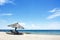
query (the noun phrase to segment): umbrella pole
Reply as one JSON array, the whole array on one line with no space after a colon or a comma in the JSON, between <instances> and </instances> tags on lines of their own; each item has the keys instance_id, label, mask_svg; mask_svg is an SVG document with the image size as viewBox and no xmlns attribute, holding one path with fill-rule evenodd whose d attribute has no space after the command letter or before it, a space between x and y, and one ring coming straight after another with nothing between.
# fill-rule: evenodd
<instances>
[{"instance_id":1,"label":"umbrella pole","mask_svg":"<svg viewBox=\"0 0 60 40\"><path fill-rule=\"evenodd\" d=\"M17 28L16 26L15 29L15 33L17 29Z\"/></svg>"}]
</instances>

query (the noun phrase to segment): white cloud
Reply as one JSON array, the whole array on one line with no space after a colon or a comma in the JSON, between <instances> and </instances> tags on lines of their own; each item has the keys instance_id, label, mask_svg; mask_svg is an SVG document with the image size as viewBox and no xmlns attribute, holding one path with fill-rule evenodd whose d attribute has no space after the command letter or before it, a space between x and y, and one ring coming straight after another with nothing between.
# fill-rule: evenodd
<instances>
[{"instance_id":1,"label":"white cloud","mask_svg":"<svg viewBox=\"0 0 60 40\"><path fill-rule=\"evenodd\" d=\"M21 26L25 26L27 24L25 23L21 23L23 22L19 23Z\"/></svg>"},{"instance_id":2,"label":"white cloud","mask_svg":"<svg viewBox=\"0 0 60 40\"><path fill-rule=\"evenodd\" d=\"M0 14L0 16L12 16L14 14L10 13L2 13L4 14Z\"/></svg>"},{"instance_id":3,"label":"white cloud","mask_svg":"<svg viewBox=\"0 0 60 40\"><path fill-rule=\"evenodd\" d=\"M57 8L55 8L49 11L50 12L55 12Z\"/></svg>"},{"instance_id":4,"label":"white cloud","mask_svg":"<svg viewBox=\"0 0 60 40\"><path fill-rule=\"evenodd\" d=\"M7 20L1 19L0 20L0 29L15 29L11 27L9 27L6 25L12 24L17 22L15 21L11 22ZM18 22L19 24L25 28L26 26L26 24L22 22Z\"/></svg>"},{"instance_id":5,"label":"white cloud","mask_svg":"<svg viewBox=\"0 0 60 40\"><path fill-rule=\"evenodd\" d=\"M0 0L0 5L4 5L9 3L14 4L16 4L12 1L14 0Z\"/></svg>"},{"instance_id":6,"label":"white cloud","mask_svg":"<svg viewBox=\"0 0 60 40\"><path fill-rule=\"evenodd\" d=\"M44 30L50 30L48 29L53 30L59 30L60 28L60 23L58 22L48 22L50 23L42 24L31 24L31 28L29 29L34 29L41 30L44 29L42 30L46 29Z\"/></svg>"},{"instance_id":7,"label":"white cloud","mask_svg":"<svg viewBox=\"0 0 60 40\"><path fill-rule=\"evenodd\" d=\"M53 30L59 30L60 28L60 23L58 22L51 22L43 24L39 24L31 23L32 24L27 23L23 23L21 24L25 26L22 26L26 29L28 29L35 30L33 29L40 30L50 30L48 29Z\"/></svg>"},{"instance_id":8,"label":"white cloud","mask_svg":"<svg viewBox=\"0 0 60 40\"><path fill-rule=\"evenodd\" d=\"M20 24L25 26L22 26L26 29L28 29L35 30L33 29L38 30L50 30L48 29L53 30L59 30L60 28L60 23L58 22L51 22L43 24L39 24L31 23L32 24L27 23L23 23L21 24L20 22Z\"/></svg>"},{"instance_id":9,"label":"white cloud","mask_svg":"<svg viewBox=\"0 0 60 40\"><path fill-rule=\"evenodd\" d=\"M7 25L10 23L6 20L0 19L0 29L13 29L11 27L7 27Z\"/></svg>"},{"instance_id":10,"label":"white cloud","mask_svg":"<svg viewBox=\"0 0 60 40\"><path fill-rule=\"evenodd\" d=\"M55 9L48 11L54 14L51 15L49 16L48 17L47 19L52 19L60 16L60 9L55 8Z\"/></svg>"},{"instance_id":11,"label":"white cloud","mask_svg":"<svg viewBox=\"0 0 60 40\"><path fill-rule=\"evenodd\" d=\"M60 22L52 22L50 23L47 24L47 29L60 29Z\"/></svg>"},{"instance_id":12,"label":"white cloud","mask_svg":"<svg viewBox=\"0 0 60 40\"><path fill-rule=\"evenodd\" d=\"M51 22L43 24L37 24L33 23L29 24L30 23L19 22L20 26L21 24L25 29L29 29L34 30L34 29L39 30L50 30L48 29L52 30L56 29L54 30L59 30L60 28L60 23L58 22ZM12 24L17 22L13 21L15 22L10 22L6 20L0 20L0 29L15 29L11 27L7 27L7 25Z\"/></svg>"}]
</instances>

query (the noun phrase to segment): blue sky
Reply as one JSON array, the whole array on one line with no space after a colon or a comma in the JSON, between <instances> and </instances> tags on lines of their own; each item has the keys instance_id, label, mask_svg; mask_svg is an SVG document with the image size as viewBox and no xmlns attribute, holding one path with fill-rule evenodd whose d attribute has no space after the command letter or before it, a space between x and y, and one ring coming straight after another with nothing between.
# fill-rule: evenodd
<instances>
[{"instance_id":1,"label":"blue sky","mask_svg":"<svg viewBox=\"0 0 60 40\"><path fill-rule=\"evenodd\" d=\"M60 29L59 25L60 27L60 7L59 3L60 5L60 0L0 0L0 29L10 29L10 28L6 26L9 24L10 24L18 22L23 26L24 26L25 29Z\"/></svg>"}]
</instances>

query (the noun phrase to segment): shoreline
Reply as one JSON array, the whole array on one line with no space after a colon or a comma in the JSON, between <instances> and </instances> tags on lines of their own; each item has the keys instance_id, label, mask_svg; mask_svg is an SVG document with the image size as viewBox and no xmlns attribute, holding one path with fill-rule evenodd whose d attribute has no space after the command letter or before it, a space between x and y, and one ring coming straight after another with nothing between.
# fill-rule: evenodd
<instances>
[{"instance_id":1,"label":"shoreline","mask_svg":"<svg viewBox=\"0 0 60 40\"><path fill-rule=\"evenodd\" d=\"M41 34L29 34L17 35L10 35L5 33L7 32L0 32L0 40L14 40L12 39L17 40L60 40L60 35L47 35L43 34L45 35Z\"/></svg>"}]
</instances>

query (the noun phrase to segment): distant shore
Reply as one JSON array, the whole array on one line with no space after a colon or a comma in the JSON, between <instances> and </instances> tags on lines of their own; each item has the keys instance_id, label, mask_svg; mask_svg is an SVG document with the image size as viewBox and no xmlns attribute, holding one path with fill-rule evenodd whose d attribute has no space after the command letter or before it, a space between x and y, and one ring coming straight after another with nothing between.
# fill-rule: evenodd
<instances>
[{"instance_id":1,"label":"distant shore","mask_svg":"<svg viewBox=\"0 0 60 40\"><path fill-rule=\"evenodd\" d=\"M7 32L0 32L0 40L60 40L60 35L47 35L35 34L29 34L17 35L10 35L5 33Z\"/></svg>"}]
</instances>

